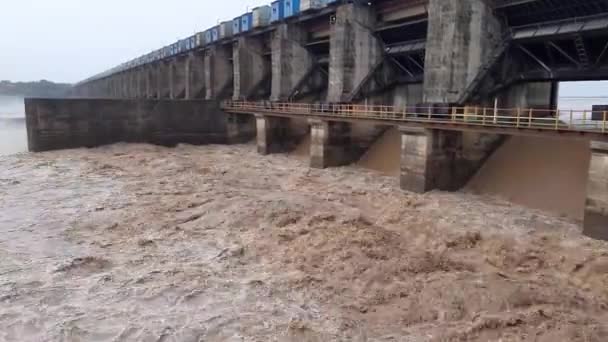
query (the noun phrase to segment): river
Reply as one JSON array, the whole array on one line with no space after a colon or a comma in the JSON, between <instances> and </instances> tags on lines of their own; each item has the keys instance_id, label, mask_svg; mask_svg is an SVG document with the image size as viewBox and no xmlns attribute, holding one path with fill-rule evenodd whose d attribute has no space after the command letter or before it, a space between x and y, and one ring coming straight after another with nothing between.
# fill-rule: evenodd
<instances>
[{"instance_id":1,"label":"river","mask_svg":"<svg viewBox=\"0 0 608 342\"><path fill-rule=\"evenodd\" d=\"M23 98L14 96L0 95L0 155L6 155L27 151L27 138L25 124L24 107Z\"/></svg>"},{"instance_id":2,"label":"river","mask_svg":"<svg viewBox=\"0 0 608 342\"><path fill-rule=\"evenodd\" d=\"M230 146L179 146L173 149L147 145L119 144L98 148L0 156L0 341L274 341L281 342L322 341L384 342L393 341L608 341L608 244L582 237L576 222L495 199L456 192L417 194L400 191L396 177L385 177L353 166L321 170L309 169L307 159L285 154L259 156L254 144Z\"/></svg>"}]
</instances>

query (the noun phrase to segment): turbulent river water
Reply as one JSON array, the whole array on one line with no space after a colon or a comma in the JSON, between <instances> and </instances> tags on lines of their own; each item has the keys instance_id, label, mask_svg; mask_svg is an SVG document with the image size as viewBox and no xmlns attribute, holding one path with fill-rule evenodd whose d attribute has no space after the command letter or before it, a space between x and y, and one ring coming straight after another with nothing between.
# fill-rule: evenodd
<instances>
[{"instance_id":1,"label":"turbulent river water","mask_svg":"<svg viewBox=\"0 0 608 342\"><path fill-rule=\"evenodd\" d=\"M304 159L286 155L258 156L253 145L162 148L153 146L120 144L101 148L0 156L0 341L570 341L608 341L608 244L581 237L577 222L517 206L493 198L457 193L414 194L400 191L395 177L385 177L356 167L310 170Z\"/></svg>"}]
</instances>

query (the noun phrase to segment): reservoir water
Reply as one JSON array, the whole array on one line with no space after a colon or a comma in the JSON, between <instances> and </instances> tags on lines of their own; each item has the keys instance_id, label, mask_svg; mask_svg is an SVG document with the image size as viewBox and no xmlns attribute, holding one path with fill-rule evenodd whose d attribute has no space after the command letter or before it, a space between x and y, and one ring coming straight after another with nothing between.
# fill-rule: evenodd
<instances>
[{"instance_id":1,"label":"reservoir water","mask_svg":"<svg viewBox=\"0 0 608 342\"><path fill-rule=\"evenodd\" d=\"M14 96L0 95L0 155L7 155L27 151L27 137L25 125L24 105L23 98Z\"/></svg>"}]
</instances>

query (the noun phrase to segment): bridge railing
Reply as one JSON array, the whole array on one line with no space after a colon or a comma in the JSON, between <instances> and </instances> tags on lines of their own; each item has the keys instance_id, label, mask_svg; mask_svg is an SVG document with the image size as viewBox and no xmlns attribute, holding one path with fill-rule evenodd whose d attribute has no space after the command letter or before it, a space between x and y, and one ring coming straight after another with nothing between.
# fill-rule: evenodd
<instances>
[{"instance_id":1,"label":"bridge railing","mask_svg":"<svg viewBox=\"0 0 608 342\"><path fill-rule=\"evenodd\" d=\"M608 111L574 110L551 110L527 108L492 108L468 106L460 107L417 106L413 107L406 107L379 105L351 104L309 103L261 102L236 101L225 101L222 106L226 112L258 113L262 114L266 113L310 117L331 117L353 119L362 119L382 121L401 122L467 125L523 129L608 133Z\"/></svg>"}]
</instances>

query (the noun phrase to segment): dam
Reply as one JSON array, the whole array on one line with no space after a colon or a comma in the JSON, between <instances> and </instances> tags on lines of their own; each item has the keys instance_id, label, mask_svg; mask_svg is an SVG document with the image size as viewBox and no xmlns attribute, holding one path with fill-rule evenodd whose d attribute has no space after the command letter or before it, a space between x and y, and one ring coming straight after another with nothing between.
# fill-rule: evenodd
<instances>
[{"instance_id":1,"label":"dam","mask_svg":"<svg viewBox=\"0 0 608 342\"><path fill-rule=\"evenodd\" d=\"M0 341L129 342L133 341L422 342L473 341L608 342L608 144L607 138L608 46L608 0L253 0L258 7L244 9L245 0L210 1L178 0L171 3L55 0L51 2L6 2L8 42L6 76L25 80L55 73L54 81L74 75L81 80L59 99L50 94L16 100L20 106L0 110Z\"/></svg>"},{"instance_id":2,"label":"dam","mask_svg":"<svg viewBox=\"0 0 608 342\"><path fill-rule=\"evenodd\" d=\"M556 109L560 81L608 80L608 6L604 1L530 0L463 0L294 1L283 0L261 7L75 84L71 99L26 99L29 150L38 151L86 146L90 147L124 141L172 145L180 143L217 144L244 142L255 138L258 152L263 155L293 151L303 141L309 140L309 165L313 168L329 168L357 163L380 137L391 131L400 144L398 158L400 186L403 190L420 193L436 190L455 191L488 183L483 174L519 160L504 155L504 150L541 149L576 150L572 162L578 163L578 171L554 179L579 184L576 202L567 206L540 205L581 219L586 236L608 239L608 116L606 111ZM532 181L529 185L541 193L554 183ZM561 172L549 166L542 169L552 174ZM552 178L540 172L535 177L546 180ZM568 162L560 161L552 166L560 168Z\"/></svg>"}]
</instances>

